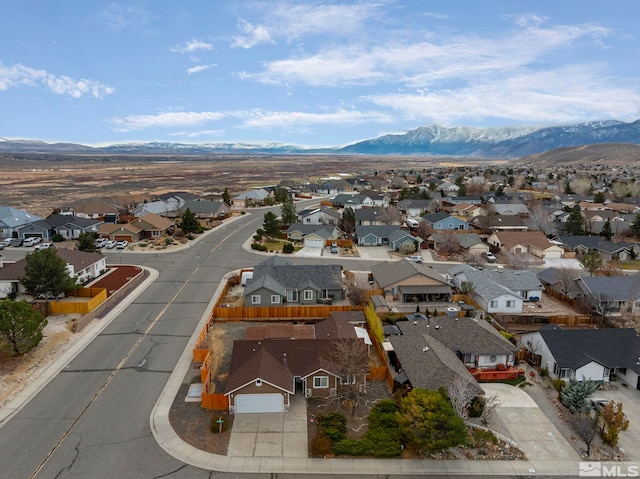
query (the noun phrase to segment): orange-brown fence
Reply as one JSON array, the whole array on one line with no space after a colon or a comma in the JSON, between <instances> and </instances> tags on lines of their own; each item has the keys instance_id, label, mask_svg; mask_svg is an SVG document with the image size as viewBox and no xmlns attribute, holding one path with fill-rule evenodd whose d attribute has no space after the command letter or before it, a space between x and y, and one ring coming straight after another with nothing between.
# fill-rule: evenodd
<instances>
[{"instance_id":1,"label":"orange-brown fence","mask_svg":"<svg viewBox=\"0 0 640 479\"><path fill-rule=\"evenodd\" d=\"M353 241L350 239L327 239L325 242L325 246L330 246L335 242L338 247L347 248L349 248L353 246Z\"/></svg>"},{"instance_id":2,"label":"orange-brown fence","mask_svg":"<svg viewBox=\"0 0 640 479\"><path fill-rule=\"evenodd\" d=\"M260 307L247 307L229 308L215 307L211 315L217 320L245 320L250 321L255 319L270 320L283 320L300 319L323 318L329 317L332 311L351 311L362 310L361 306L312 305L302 306L282 306Z\"/></svg>"},{"instance_id":3,"label":"orange-brown fence","mask_svg":"<svg viewBox=\"0 0 640 479\"><path fill-rule=\"evenodd\" d=\"M579 301L569 297L562 293L551 288L547 285L545 285L545 293L573 307L580 308L584 308L584 304Z\"/></svg>"},{"instance_id":4,"label":"orange-brown fence","mask_svg":"<svg viewBox=\"0 0 640 479\"><path fill-rule=\"evenodd\" d=\"M549 322L569 326L578 326L589 325L592 323L593 319L591 315L583 314L576 314L574 315L559 315L549 316Z\"/></svg>"},{"instance_id":5,"label":"orange-brown fence","mask_svg":"<svg viewBox=\"0 0 640 479\"><path fill-rule=\"evenodd\" d=\"M211 392L211 377L210 373L211 353L208 350L203 362L203 363L200 369L201 381L203 384L203 391L201 397L202 400L201 405L204 409L213 410L228 410L228 399L224 394ZM206 326L203 330L207 330Z\"/></svg>"},{"instance_id":6,"label":"orange-brown fence","mask_svg":"<svg viewBox=\"0 0 640 479\"><path fill-rule=\"evenodd\" d=\"M89 300L80 302L65 302L51 301L49 304L49 310L50 314L87 314L104 302L107 298L107 290L104 288L78 288L77 290L67 293L68 296L79 297L85 297L90 298Z\"/></svg>"},{"instance_id":7,"label":"orange-brown fence","mask_svg":"<svg viewBox=\"0 0 640 479\"><path fill-rule=\"evenodd\" d=\"M373 346L380 361L384 366L378 367L370 367L370 371L367 379L382 379L386 380L389 391L393 392L393 376L389 368L387 359L386 355L378 341L368 328L369 334L372 339Z\"/></svg>"}]
</instances>

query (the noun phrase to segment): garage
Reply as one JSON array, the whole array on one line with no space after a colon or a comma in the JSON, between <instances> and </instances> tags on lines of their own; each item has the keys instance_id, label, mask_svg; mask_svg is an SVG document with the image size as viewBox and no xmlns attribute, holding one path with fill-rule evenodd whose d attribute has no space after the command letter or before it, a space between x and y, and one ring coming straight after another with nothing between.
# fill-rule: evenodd
<instances>
[{"instance_id":1,"label":"garage","mask_svg":"<svg viewBox=\"0 0 640 479\"><path fill-rule=\"evenodd\" d=\"M323 248L325 245L325 241L321 239L313 238L305 238L304 241L304 245L305 247L316 248Z\"/></svg>"},{"instance_id":2,"label":"garage","mask_svg":"<svg viewBox=\"0 0 640 479\"><path fill-rule=\"evenodd\" d=\"M235 397L235 413L280 413L284 412L284 403L282 394L274 393L269 394L240 394Z\"/></svg>"}]
</instances>

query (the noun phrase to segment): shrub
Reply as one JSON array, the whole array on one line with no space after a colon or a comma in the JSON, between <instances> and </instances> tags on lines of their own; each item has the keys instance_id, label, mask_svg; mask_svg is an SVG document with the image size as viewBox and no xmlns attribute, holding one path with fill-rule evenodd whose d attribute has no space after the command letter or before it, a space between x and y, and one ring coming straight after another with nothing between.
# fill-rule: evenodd
<instances>
[{"instance_id":1,"label":"shrub","mask_svg":"<svg viewBox=\"0 0 640 479\"><path fill-rule=\"evenodd\" d=\"M251 247L253 250L262 251L267 251L267 247L258 243L253 243L252 242Z\"/></svg>"},{"instance_id":2,"label":"shrub","mask_svg":"<svg viewBox=\"0 0 640 479\"><path fill-rule=\"evenodd\" d=\"M283 253L293 253L295 249L294 250L294 245L291 243L285 243L283 246Z\"/></svg>"},{"instance_id":3,"label":"shrub","mask_svg":"<svg viewBox=\"0 0 640 479\"><path fill-rule=\"evenodd\" d=\"M164 241L165 245L172 245L173 243L174 242L172 237L166 237Z\"/></svg>"},{"instance_id":4,"label":"shrub","mask_svg":"<svg viewBox=\"0 0 640 479\"><path fill-rule=\"evenodd\" d=\"M139 245L138 246L142 248L146 247L149 245L146 243L139 243Z\"/></svg>"},{"instance_id":5,"label":"shrub","mask_svg":"<svg viewBox=\"0 0 640 479\"><path fill-rule=\"evenodd\" d=\"M468 409L468 413L470 418L477 418L481 417L484 410L485 404L485 398L481 396L477 396L472 399Z\"/></svg>"},{"instance_id":6,"label":"shrub","mask_svg":"<svg viewBox=\"0 0 640 479\"><path fill-rule=\"evenodd\" d=\"M326 435L333 444L345 438L346 436L346 419L342 414L333 412L325 415L318 416L318 426L322 432Z\"/></svg>"},{"instance_id":7,"label":"shrub","mask_svg":"<svg viewBox=\"0 0 640 479\"><path fill-rule=\"evenodd\" d=\"M565 387L566 383L563 379L557 378L556 378L552 380L552 383L555 390L559 393L561 392L564 387Z\"/></svg>"},{"instance_id":8,"label":"shrub","mask_svg":"<svg viewBox=\"0 0 640 479\"><path fill-rule=\"evenodd\" d=\"M253 235L253 237L254 241L258 242L262 241L262 235L257 234Z\"/></svg>"},{"instance_id":9,"label":"shrub","mask_svg":"<svg viewBox=\"0 0 640 479\"><path fill-rule=\"evenodd\" d=\"M325 434L320 430L312 440L310 446L310 452L312 456L325 456L332 453L331 441L329 439L326 434Z\"/></svg>"},{"instance_id":10,"label":"shrub","mask_svg":"<svg viewBox=\"0 0 640 479\"><path fill-rule=\"evenodd\" d=\"M64 241L64 237L61 234L57 233L53 235L52 234L51 240L54 242L60 242Z\"/></svg>"},{"instance_id":11,"label":"shrub","mask_svg":"<svg viewBox=\"0 0 640 479\"><path fill-rule=\"evenodd\" d=\"M498 439L493 432L488 430L478 428L474 428L469 430L468 440L471 447L487 447L491 445L495 445L499 443Z\"/></svg>"},{"instance_id":12,"label":"shrub","mask_svg":"<svg viewBox=\"0 0 640 479\"><path fill-rule=\"evenodd\" d=\"M544 366L546 367L541 368L540 373L541 377L543 377L545 378L549 376L549 371L548 367Z\"/></svg>"}]
</instances>

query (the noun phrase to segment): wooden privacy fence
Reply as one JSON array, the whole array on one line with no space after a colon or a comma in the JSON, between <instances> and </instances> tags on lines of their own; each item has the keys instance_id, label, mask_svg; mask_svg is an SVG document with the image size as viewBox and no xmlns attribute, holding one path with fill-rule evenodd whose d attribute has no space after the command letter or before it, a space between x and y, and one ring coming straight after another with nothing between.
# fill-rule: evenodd
<instances>
[{"instance_id":1,"label":"wooden privacy fence","mask_svg":"<svg viewBox=\"0 0 640 479\"><path fill-rule=\"evenodd\" d=\"M325 241L325 246L330 246L335 242L338 247L347 248L349 248L353 246L353 240L349 239L328 239L326 240Z\"/></svg>"},{"instance_id":2,"label":"wooden privacy fence","mask_svg":"<svg viewBox=\"0 0 640 479\"><path fill-rule=\"evenodd\" d=\"M67 296L76 297L90 298L90 300L78 302L65 302L53 301L49 302L49 310L50 314L87 314L104 302L107 298L107 292L106 288L78 288L77 290L67 293Z\"/></svg>"},{"instance_id":3,"label":"wooden privacy fence","mask_svg":"<svg viewBox=\"0 0 640 479\"><path fill-rule=\"evenodd\" d=\"M380 361L385 366L377 367L370 367L370 371L367 379L383 379L386 381L389 391L393 393L393 376L389 368L386 355L378 341L368 328L367 328L377 355Z\"/></svg>"},{"instance_id":4,"label":"wooden privacy fence","mask_svg":"<svg viewBox=\"0 0 640 479\"><path fill-rule=\"evenodd\" d=\"M202 400L201 405L204 409L213 410L219 410L224 411L228 410L228 399L225 395L220 393L210 392L211 388L211 378L210 371L211 355L209 351L207 354L200 369L201 375L201 381L203 384L203 391L201 397Z\"/></svg>"},{"instance_id":5,"label":"wooden privacy fence","mask_svg":"<svg viewBox=\"0 0 640 479\"><path fill-rule=\"evenodd\" d=\"M329 305L303 305L299 306L281 306L259 307L232 307L228 308L218 307L213 308L212 317L218 320L245 320L250 321L255 319L272 320L313 319L329 317L332 311L353 311L362 310L362 306L355 306L349 305L345 306Z\"/></svg>"}]
</instances>

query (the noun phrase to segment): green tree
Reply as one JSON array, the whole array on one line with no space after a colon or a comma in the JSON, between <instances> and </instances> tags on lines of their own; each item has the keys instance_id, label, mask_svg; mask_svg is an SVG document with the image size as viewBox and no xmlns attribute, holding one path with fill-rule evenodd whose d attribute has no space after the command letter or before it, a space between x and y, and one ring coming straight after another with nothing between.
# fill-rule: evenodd
<instances>
[{"instance_id":1,"label":"green tree","mask_svg":"<svg viewBox=\"0 0 640 479\"><path fill-rule=\"evenodd\" d=\"M355 226L355 213L352 207L345 207L342 214L342 218L340 224L340 226L343 232L350 236L354 232Z\"/></svg>"},{"instance_id":2,"label":"green tree","mask_svg":"<svg viewBox=\"0 0 640 479\"><path fill-rule=\"evenodd\" d=\"M466 438L466 429L463 419L456 414L448 400L438 392L420 389L413 389L401 402L400 411L398 415L398 422L401 430L409 445L421 452L433 452L442 450L464 443Z\"/></svg>"},{"instance_id":3,"label":"green tree","mask_svg":"<svg viewBox=\"0 0 640 479\"><path fill-rule=\"evenodd\" d=\"M290 196L288 192L285 188L278 188L275 193L275 201L278 203L284 203Z\"/></svg>"},{"instance_id":4,"label":"green tree","mask_svg":"<svg viewBox=\"0 0 640 479\"><path fill-rule=\"evenodd\" d=\"M598 192L594 195L593 199L593 202L596 203L604 203L606 199L604 193L602 192Z\"/></svg>"},{"instance_id":5,"label":"green tree","mask_svg":"<svg viewBox=\"0 0 640 479\"><path fill-rule=\"evenodd\" d=\"M591 409L591 404L588 400L588 397L596 391L599 385L595 381L584 379L580 383L575 379L571 379L562 389L560 395L561 401L569 410L572 414L589 412Z\"/></svg>"},{"instance_id":6,"label":"green tree","mask_svg":"<svg viewBox=\"0 0 640 479\"><path fill-rule=\"evenodd\" d=\"M583 268L590 273L590 276L593 276L594 272L601 268L603 264L603 260L599 253L594 250L590 250L581 257L580 262Z\"/></svg>"},{"instance_id":7,"label":"green tree","mask_svg":"<svg viewBox=\"0 0 640 479\"><path fill-rule=\"evenodd\" d=\"M640 238L640 214L637 214L634 220L631 224L629 230L634 237L636 238Z\"/></svg>"},{"instance_id":8,"label":"green tree","mask_svg":"<svg viewBox=\"0 0 640 479\"><path fill-rule=\"evenodd\" d=\"M623 412L623 403L617 403L611 401L602 408L600 415L603 421L603 427L601 433L602 438L604 443L614 447L617 445L619 438L619 433L628 429L630 423Z\"/></svg>"},{"instance_id":9,"label":"green tree","mask_svg":"<svg viewBox=\"0 0 640 479\"><path fill-rule=\"evenodd\" d=\"M298 217L296 207L290 195L287 195L281 207L281 223L288 226L297 222Z\"/></svg>"},{"instance_id":10,"label":"green tree","mask_svg":"<svg viewBox=\"0 0 640 479\"><path fill-rule=\"evenodd\" d=\"M223 202L227 204L227 205L231 205L231 198L227 188L226 186L223 192L222 197Z\"/></svg>"},{"instance_id":11,"label":"green tree","mask_svg":"<svg viewBox=\"0 0 640 479\"><path fill-rule=\"evenodd\" d=\"M611 220L607 219L604 224L600 233L600 236L604 237L607 241L611 240L613 234L610 221Z\"/></svg>"},{"instance_id":12,"label":"green tree","mask_svg":"<svg viewBox=\"0 0 640 479\"><path fill-rule=\"evenodd\" d=\"M0 334L11 346L12 350L16 356L23 354L39 344L43 337L42 330L46 326L47 322L39 311L34 310L28 302L23 300L19 301L7 300L0 301Z\"/></svg>"},{"instance_id":13,"label":"green tree","mask_svg":"<svg viewBox=\"0 0 640 479\"><path fill-rule=\"evenodd\" d=\"M279 237L281 230L281 223L277 216L273 212L269 211L264 216L262 229L263 229L266 236L273 237Z\"/></svg>"},{"instance_id":14,"label":"green tree","mask_svg":"<svg viewBox=\"0 0 640 479\"><path fill-rule=\"evenodd\" d=\"M570 212L570 213L564 226L564 230L566 234L571 235L581 235L585 234L584 218L579 210L574 210Z\"/></svg>"},{"instance_id":15,"label":"green tree","mask_svg":"<svg viewBox=\"0 0 640 479\"><path fill-rule=\"evenodd\" d=\"M77 243L77 249L84 252L96 252L95 242L96 238L94 233L83 232L79 235Z\"/></svg>"},{"instance_id":16,"label":"green tree","mask_svg":"<svg viewBox=\"0 0 640 479\"><path fill-rule=\"evenodd\" d=\"M33 252L26 255L25 274L19 281L33 297L55 298L62 293L77 288L76 279L69 276L66 261L59 256L55 248L47 248L42 250Z\"/></svg>"},{"instance_id":17,"label":"green tree","mask_svg":"<svg viewBox=\"0 0 640 479\"><path fill-rule=\"evenodd\" d=\"M188 207L184 213L183 213L181 221L181 227L182 231L186 234L190 234L198 232L199 225L196 217L194 213Z\"/></svg>"}]
</instances>

